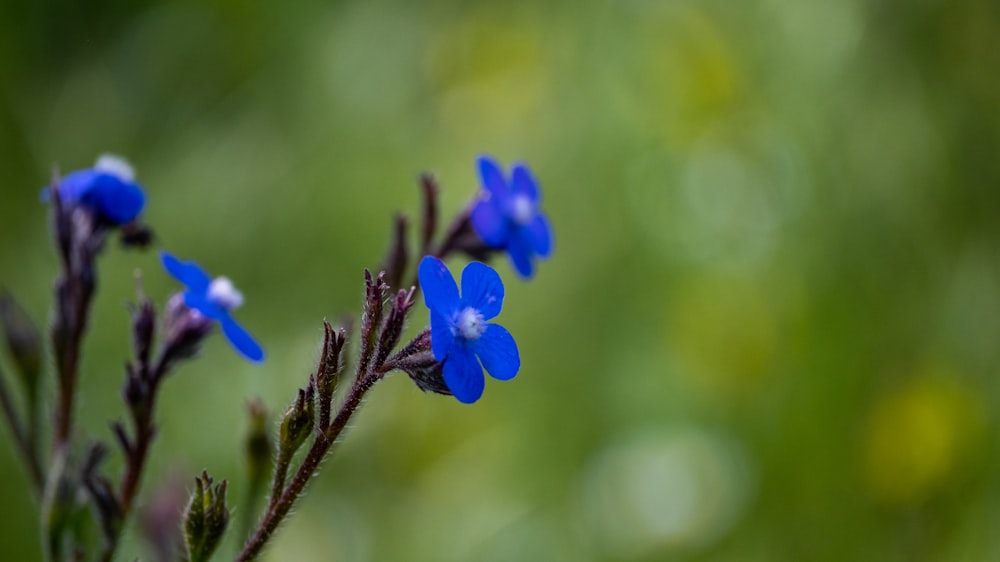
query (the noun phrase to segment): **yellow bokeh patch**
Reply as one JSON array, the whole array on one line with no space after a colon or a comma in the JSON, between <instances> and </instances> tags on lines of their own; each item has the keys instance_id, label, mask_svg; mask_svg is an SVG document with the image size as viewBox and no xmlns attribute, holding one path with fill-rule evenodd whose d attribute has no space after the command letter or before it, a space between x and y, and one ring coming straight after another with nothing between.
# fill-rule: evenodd
<instances>
[{"instance_id":1,"label":"yellow bokeh patch","mask_svg":"<svg viewBox=\"0 0 1000 562\"><path fill-rule=\"evenodd\" d=\"M680 146L688 146L728 119L739 109L746 85L732 46L723 31L709 15L695 8L676 7L645 19L641 27L642 39L640 82L644 85L638 92L636 125L643 128L653 127L653 132Z\"/></svg>"},{"instance_id":2,"label":"yellow bokeh patch","mask_svg":"<svg viewBox=\"0 0 1000 562\"><path fill-rule=\"evenodd\" d=\"M484 13L481 17L456 23L435 38L427 50L424 68L428 80L439 95L439 110L444 123L457 135L470 128L479 131L502 131L530 119L538 109L547 91L548 69L543 58L544 51L539 30L528 23Z\"/></svg>"},{"instance_id":3,"label":"yellow bokeh patch","mask_svg":"<svg viewBox=\"0 0 1000 562\"><path fill-rule=\"evenodd\" d=\"M737 396L758 386L772 367L776 343L775 322L762 291L755 283L738 276L698 277L678 287L674 301L668 314L668 339L681 366L680 372L689 377L696 384L714 392Z\"/></svg>"},{"instance_id":4,"label":"yellow bokeh patch","mask_svg":"<svg viewBox=\"0 0 1000 562\"><path fill-rule=\"evenodd\" d=\"M955 378L936 373L917 377L880 397L873 407L867 420L863 455L865 480L870 494L879 502L896 507L913 507L929 499L953 477L983 428L984 422L981 403L971 390L959 384Z\"/></svg>"}]
</instances>

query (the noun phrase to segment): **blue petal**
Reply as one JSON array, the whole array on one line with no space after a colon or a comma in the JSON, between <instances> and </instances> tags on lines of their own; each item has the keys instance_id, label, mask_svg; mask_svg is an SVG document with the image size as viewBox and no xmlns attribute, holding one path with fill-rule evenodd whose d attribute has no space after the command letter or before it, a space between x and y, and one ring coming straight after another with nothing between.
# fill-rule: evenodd
<instances>
[{"instance_id":1,"label":"blue petal","mask_svg":"<svg viewBox=\"0 0 1000 562\"><path fill-rule=\"evenodd\" d=\"M500 248L506 245L508 230L506 218L496 203L494 198L480 199L473 208L470 219L473 228L478 236L489 246L495 248Z\"/></svg>"},{"instance_id":2,"label":"blue petal","mask_svg":"<svg viewBox=\"0 0 1000 562\"><path fill-rule=\"evenodd\" d=\"M192 291L185 291L184 298L185 305L189 308L197 311L208 319L221 321L224 317L228 316L228 312L213 301L209 300L206 293L200 293Z\"/></svg>"},{"instance_id":3,"label":"blue petal","mask_svg":"<svg viewBox=\"0 0 1000 562\"><path fill-rule=\"evenodd\" d=\"M219 320L224 334L230 343L239 353L252 362L261 362L264 358L264 352L262 348L245 329L243 329L229 314L224 314Z\"/></svg>"},{"instance_id":4,"label":"blue petal","mask_svg":"<svg viewBox=\"0 0 1000 562\"><path fill-rule=\"evenodd\" d=\"M533 273L533 269L532 256L533 254L531 241L527 239L524 229L516 229L512 234L509 240L507 248L507 252L514 267L521 277L527 279L531 277Z\"/></svg>"},{"instance_id":5,"label":"blue petal","mask_svg":"<svg viewBox=\"0 0 1000 562\"><path fill-rule=\"evenodd\" d=\"M424 292L425 305L432 311L437 311L447 316L457 309L459 301L458 288L450 272L441 260L432 256L425 256L421 261L418 270L418 278Z\"/></svg>"},{"instance_id":6,"label":"blue petal","mask_svg":"<svg viewBox=\"0 0 1000 562\"><path fill-rule=\"evenodd\" d=\"M439 362L444 360L448 354L449 349L453 346L455 340L451 325L448 321L446 317L437 312L432 310L430 315L431 329L431 341L432 351L435 358Z\"/></svg>"},{"instance_id":7,"label":"blue petal","mask_svg":"<svg viewBox=\"0 0 1000 562\"><path fill-rule=\"evenodd\" d=\"M475 351L487 372L493 377L499 380L508 380L516 376L519 370L520 362L518 349L515 340L505 328L496 324L487 324L486 328L481 337L473 343Z\"/></svg>"},{"instance_id":8,"label":"blue petal","mask_svg":"<svg viewBox=\"0 0 1000 562\"><path fill-rule=\"evenodd\" d=\"M468 404L476 402L482 395L485 384L485 380L481 366L471 350L461 345L452 346L450 354L443 364L443 378L448 388L460 402Z\"/></svg>"},{"instance_id":9,"label":"blue petal","mask_svg":"<svg viewBox=\"0 0 1000 562\"><path fill-rule=\"evenodd\" d=\"M207 273L202 270L198 265L193 262L184 262L165 251L161 249L161 261L165 270L173 277L184 285L192 292L203 294L207 293L211 280Z\"/></svg>"},{"instance_id":10,"label":"blue petal","mask_svg":"<svg viewBox=\"0 0 1000 562\"><path fill-rule=\"evenodd\" d=\"M72 172L61 178L58 187L61 200L64 204L74 204L78 203L94 184L95 178L100 174L92 169L85 169ZM48 187L44 192L48 194Z\"/></svg>"},{"instance_id":11,"label":"blue petal","mask_svg":"<svg viewBox=\"0 0 1000 562\"><path fill-rule=\"evenodd\" d=\"M501 200L506 200L509 196L509 191L506 180L498 163L488 156L479 156L477 163L481 181L485 189L493 195Z\"/></svg>"},{"instance_id":12,"label":"blue petal","mask_svg":"<svg viewBox=\"0 0 1000 562\"><path fill-rule=\"evenodd\" d=\"M526 228L531 240L533 250L541 257L546 258L550 256L552 249L552 237L551 228L547 219L543 213L539 212L532 221Z\"/></svg>"},{"instance_id":13,"label":"blue petal","mask_svg":"<svg viewBox=\"0 0 1000 562\"><path fill-rule=\"evenodd\" d=\"M512 174L512 187L511 191L516 195L525 195L536 203L541 200L541 194L537 182L527 166L520 163L513 165Z\"/></svg>"},{"instance_id":14,"label":"blue petal","mask_svg":"<svg viewBox=\"0 0 1000 562\"><path fill-rule=\"evenodd\" d=\"M85 199L92 204L96 211L106 219L116 224L125 224L134 220L144 208L145 196L141 187L137 184L125 182L111 174L101 174L96 177L93 185Z\"/></svg>"},{"instance_id":15,"label":"blue petal","mask_svg":"<svg viewBox=\"0 0 1000 562\"><path fill-rule=\"evenodd\" d=\"M460 308L470 306L478 310L486 321L495 317L500 313L504 296L504 286L500 277L494 269L482 262L470 262L464 269L462 275L462 295Z\"/></svg>"}]
</instances>

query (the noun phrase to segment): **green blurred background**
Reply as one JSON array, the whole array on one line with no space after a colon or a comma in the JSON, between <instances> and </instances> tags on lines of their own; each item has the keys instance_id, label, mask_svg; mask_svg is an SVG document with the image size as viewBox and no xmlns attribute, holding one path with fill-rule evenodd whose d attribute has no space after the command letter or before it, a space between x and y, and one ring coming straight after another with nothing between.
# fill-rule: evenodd
<instances>
[{"instance_id":1,"label":"green blurred background","mask_svg":"<svg viewBox=\"0 0 1000 562\"><path fill-rule=\"evenodd\" d=\"M323 320L358 310L363 268L381 261L392 213L419 209L415 178L426 169L442 181L444 213L457 212L478 188L473 159L481 153L530 162L545 191L545 207L556 230L556 252L529 284L520 281L505 260L496 263L508 286L502 321L518 339L524 366L512 383L489 381L483 400L471 407L419 391L402 375L379 385L265 559L296 561L1000 560L1000 350L1000 5L993 1L814 1L332 2L11 2L0 3L0 279L42 323L49 315L51 282L57 267L38 194L54 164L66 171L90 166L102 151L127 155L148 191L147 217L165 248L234 279L248 299L237 315L270 352L263 367L242 362L216 335L197 362L185 365L163 389L158 438L143 491L146 504L167 481L188 490L200 469L231 481L236 516L244 487L241 445L248 396L280 411L306 378L318 352ZM101 260L101 285L85 350L79 433L109 441L108 420L124 417L118 394L129 346L125 302L133 298L133 270L142 269L148 293L160 303L178 287L161 272L156 257L110 247ZM4 430L0 456L0 558L37 560L39 533L25 478ZM134 527L121 557L148 556Z\"/></svg>"}]
</instances>

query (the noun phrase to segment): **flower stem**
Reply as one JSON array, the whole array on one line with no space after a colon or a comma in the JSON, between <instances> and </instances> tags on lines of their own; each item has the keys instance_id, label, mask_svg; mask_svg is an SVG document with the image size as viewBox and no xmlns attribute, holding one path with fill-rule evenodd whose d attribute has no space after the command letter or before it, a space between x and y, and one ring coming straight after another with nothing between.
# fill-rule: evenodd
<instances>
[{"instance_id":1,"label":"flower stem","mask_svg":"<svg viewBox=\"0 0 1000 562\"><path fill-rule=\"evenodd\" d=\"M133 418L135 435L132 448L129 452L119 495L119 502L125 517L129 513L136 495L138 491L150 446L155 435L155 430L152 419L156 393L159 377L154 375L152 379L153 388L150 392L151 397L147 406L143 411L133 413Z\"/></svg>"},{"instance_id":2,"label":"flower stem","mask_svg":"<svg viewBox=\"0 0 1000 562\"><path fill-rule=\"evenodd\" d=\"M54 234L60 256L62 271L55 284L55 311L51 334L58 379L57 391L58 395L53 434L53 451L60 449L69 443L78 374L80 350L96 285L95 257L102 247L106 231L93 223L94 219L82 214L74 216L72 210L63 207L56 191L51 212Z\"/></svg>"},{"instance_id":3,"label":"flower stem","mask_svg":"<svg viewBox=\"0 0 1000 562\"><path fill-rule=\"evenodd\" d=\"M153 423L153 415L159 386L165 373L166 363L162 356L147 379L151 382L146 405L133 411L133 419L136 433L132 452L129 456L120 494L120 502L125 513L127 514L137 493L149 447L155 435L155 429Z\"/></svg>"},{"instance_id":4,"label":"flower stem","mask_svg":"<svg viewBox=\"0 0 1000 562\"><path fill-rule=\"evenodd\" d=\"M279 496L276 502L272 497L272 503L251 537L247 541L237 558L236 562L247 562L255 559L293 506L330 448L335 442L361 403L362 398L382 376L370 370L357 384L353 385L338 413L329 426L319 433L288 486Z\"/></svg>"},{"instance_id":5,"label":"flower stem","mask_svg":"<svg viewBox=\"0 0 1000 562\"><path fill-rule=\"evenodd\" d=\"M93 292L92 290L69 291L73 315L59 319L53 329L54 348L58 351L57 366L59 380L57 405L53 443L53 450L68 444L72 423L73 410L78 372L79 355L85 324L84 318L87 313ZM58 333L65 329L66 333ZM58 324L64 324L61 329Z\"/></svg>"},{"instance_id":6,"label":"flower stem","mask_svg":"<svg viewBox=\"0 0 1000 562\"><path fill-rule=\"evenodd\" d=\"M294 451L288 451L282 448L279 451L276 459L271 494L267 511L271 511L281 498L288 471Z\"/></svg>"},{"instance_id":7,"label":"flower stem","mask_svg":"<svg viewBox=\"0 0 1000 562\"><path fill-rule=\"evenodd\" d=\"M122 521L128 520L135 499L139 491L150 448L155 437L156 431L153 421L157 395L160 385L169 366L168 358L162 355L145 377L148 382L148 389L140 404L130 405L129 409L133 423L134 437L129 438L122 429L118 437L125 454L125 467L117 499ZM120 532L106 542L101 560L111 562L121 537ZM139 369L148 369L148 365L142 364Z\"/></svg>"}]
</instances>

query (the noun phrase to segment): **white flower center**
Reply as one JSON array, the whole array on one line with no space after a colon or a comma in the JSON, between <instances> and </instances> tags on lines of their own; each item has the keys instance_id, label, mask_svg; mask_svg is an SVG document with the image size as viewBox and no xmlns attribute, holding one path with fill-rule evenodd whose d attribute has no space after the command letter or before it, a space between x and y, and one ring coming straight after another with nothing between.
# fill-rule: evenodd
<instances>
[{"instance_id":1,"label":"white flower center","mask_svg":"<svg viewBox=\"0 0 1000 562\"><path fill-rule=\"evenodd\" d=\"M511 216L516 223L523 225L527 225L533 220L535 213L535 205L527 196L521 195L515 196L511 204Z\"/></svg>"},{"instance_id":2,"label":"white flower center","mask_svg":"<svg viewBox=\"0 0 1000 562\"><path fill-rule=\"evenodd\" d=\"M482 314L476 309L472 307L468 307L458 313L455 322L455 328L458 335L468 340L478 339L482 334L486 327Z\"/></svg>"},{"instance_id":3,"label":"white flower center","mask_svg":"<svg viewBox=\"0 0 1000 562\"><path fill-rule=\"evenodd\" d=\"M208 299L226 310L232 310L242 305L244 298L241 292L237 290L231 280L225 277L217 277L211 283L208 289Z\"/></svg>"},{"instance_id":4,"label":"white flower center","mask_svg":"<svg viewBox=\"0 0 1000 562\"><path fill-rule=\"evenodd\" d=\"M113 175L125 182L133 183L135 175L133 167L123 158L119 156L108 154L103 154L98 158L94 168L99 171Z\"/></svg>"}]
</instances>

